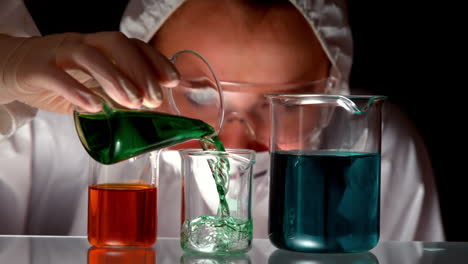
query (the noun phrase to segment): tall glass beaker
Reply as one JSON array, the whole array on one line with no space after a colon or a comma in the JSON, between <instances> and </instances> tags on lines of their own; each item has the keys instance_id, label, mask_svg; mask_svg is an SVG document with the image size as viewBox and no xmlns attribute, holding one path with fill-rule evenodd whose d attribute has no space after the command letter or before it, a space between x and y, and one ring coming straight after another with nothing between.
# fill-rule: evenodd
<instances>
[{"instance_id":1,"label":"tall glass beaker","mask_svg":"<svg viewBox=\"0 0 468 264\"><path fill-rule=\"evenodd\" d=\"M307 252L361 252L371 249L377 244L379 237L380 164L381 140L381 110L385 97L381 96L302 95L268 95L271 107L271 129L270 150L271 156L269 222L269 237L272 243L279 248Z\"/></svg>"}]
</instances>

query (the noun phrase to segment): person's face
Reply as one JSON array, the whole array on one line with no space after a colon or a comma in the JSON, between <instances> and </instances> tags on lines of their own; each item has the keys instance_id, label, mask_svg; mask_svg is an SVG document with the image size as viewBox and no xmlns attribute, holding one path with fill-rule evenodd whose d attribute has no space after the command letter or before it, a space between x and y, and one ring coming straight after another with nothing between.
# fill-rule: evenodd
<instances>
[{"instance_id":1,"label":"person's face","mask_svg":"<svg viewBox=\"0 0 468 264\"><path fill-rule=\"evenodd\" d=\"M185 3L168 19L153 38L151 42L153 46L168 57L180 50L189 49L197 51L206 58L221 81L255 84L241 86L223 85L226 107L225 121L220 137L227 148L250 148L258 151L267 150L270 126L268 105L263 95L269 93L312 93L321 91L277 90L282 84L299 83L325 79L328 75L330 64L320 44L309 25L293 5L259 11L244 7L235 0L220 1L192 0ZM270 86L265 84L279 84Z\"/></svg>"}]
</instances>

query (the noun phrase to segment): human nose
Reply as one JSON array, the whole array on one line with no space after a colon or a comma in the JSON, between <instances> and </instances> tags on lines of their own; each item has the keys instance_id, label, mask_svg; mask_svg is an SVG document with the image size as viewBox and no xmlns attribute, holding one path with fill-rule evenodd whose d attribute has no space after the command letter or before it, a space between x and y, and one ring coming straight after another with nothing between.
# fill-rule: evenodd
<instances>
[{"instance_id":1,"label":"human nose","mask_svg":"<svg viewBox=\"0 0 468 264\"><path fill-rule=\"evenodd\" d=\"M226 113L225 114L225 122L222 130L219 137L224 144L226 148L241 148L252 149L256 151L268 151L268 146L258 140L255 129L253 123L247 114L240 112L231 111Z\"/></svg>"},{"instance_id":2,"label":"human nose","mask_svg":"<svg viewBox=\"0 0 468 264\"><path fill-rule=\"evenodd\" d=\"M225 113L225 119L223 127L221 132L219 136L227 148L246 148L248 142L255 140L255 132L251 123L246 115L242 113L238 112L231 111Z\"/></svg>"}]
</instances>

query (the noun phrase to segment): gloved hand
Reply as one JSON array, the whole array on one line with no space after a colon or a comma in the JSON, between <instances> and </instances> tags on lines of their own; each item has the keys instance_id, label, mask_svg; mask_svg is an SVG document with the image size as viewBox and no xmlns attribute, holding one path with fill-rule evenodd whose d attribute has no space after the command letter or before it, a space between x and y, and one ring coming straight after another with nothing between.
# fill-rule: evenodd
<instances>
[{"instance_id":1,"label":"gloved hand","mask_svg":"<svg viewBox=\"0 0 468 264\"><path fill-rule=\"evenodd\" d=\"M44 110L61 113L68 113L72 112L74 104L84 111L95 112L103 108L98 96L90 89L83 85L84 82L93 79L98 82L104 92L113 100L123 106L130 108L139 108L142 104L151 108L159 106L162 99L161 85L172 88L178 84L179 76L177 71L169 60L142 41L128 38L117 32L103 32L91 34L65 33L43 37L23 38L17 38L4 35L0 35L0 104L5 104L16 100Z\"/></svg>"}]
</instances>

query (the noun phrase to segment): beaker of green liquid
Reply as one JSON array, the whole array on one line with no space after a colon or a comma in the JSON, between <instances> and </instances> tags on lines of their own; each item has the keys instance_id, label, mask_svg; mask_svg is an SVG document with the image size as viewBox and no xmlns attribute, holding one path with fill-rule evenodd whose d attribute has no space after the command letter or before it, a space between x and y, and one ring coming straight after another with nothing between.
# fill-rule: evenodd
<instances>
[{"instance_id":1,"label":"beaker of green liquid","mask_svg":"<svg viewBox=\"0 0 468 264\"><path fill-rule=\"evenodd\" d=\"M102 111L97 113L89 113L75 110L74 115L76 129L83 146L91 157L102 164L112 164L146 152L167 147L190 140L217 135L223 123L224 115L223 97L221 87L216 76L207 62L200 54L190 50L182 50L170 58L180 74L180 81L178 86L173 88L162 87L163 97L162 105L154 109L143 108L135 110L126 109L109 98L98 86L92 90L100 95L104 102Z\"/></svg>"},{"instance_id":2,"label":"beaker of green liquid","mask_svg":"<svg viewBox=\"0 0 468 264\"><path fill-rule=\"evenodd\" d=\"M181 236L180 241L182 249L188 252L193 252L213 254L226 254L247 252L251 247L253 235L252 208L252 180L253 166L255 162L255 154L254 150L230 149L226 151L206 151L194 149L181 150L182 166L182 177Z\"/></svg>"},{"instance_id":3,"label":"beaker of green liquid","mask_svg":"<svg viewBox=\"0 0 468 264\"><path fill-rule=\"evenodd\" d=\"M385 97L381 96L302 95L269 95L271 118L270 153L271 157L269 207L269 238L276 247L293 251L338 253L347 252L361 252L369 250L378 243L380 226L380 180L381 148L381 111Z\"/></svg>"}]
</instances>

